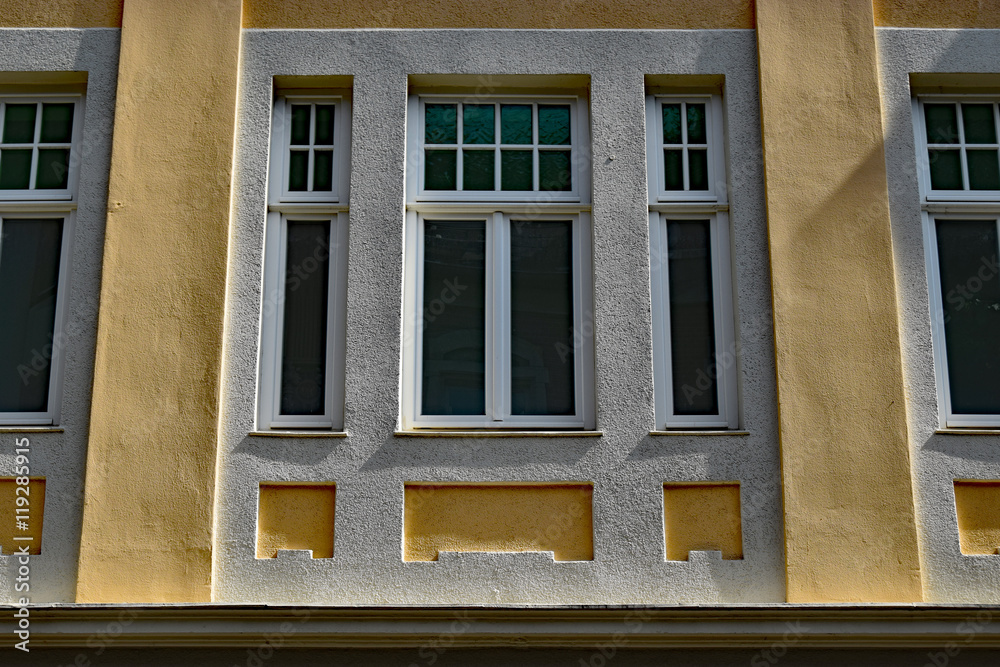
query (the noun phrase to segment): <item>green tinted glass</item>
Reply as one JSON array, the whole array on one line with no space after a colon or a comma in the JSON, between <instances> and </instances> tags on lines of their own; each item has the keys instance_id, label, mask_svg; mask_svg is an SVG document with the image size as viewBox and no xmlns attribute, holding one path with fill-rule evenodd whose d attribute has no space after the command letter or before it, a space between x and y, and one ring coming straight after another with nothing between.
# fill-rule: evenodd
<instances>
[{"instance_id":1,"label":"green tinted glass","mask_svg":"<svg viewBox=\"0 0 1000 667\"><path fill-rule=\"evenodd\" d=\"M565 105L539 105L538 110L539 143L545 145L570 145L570 107Z\"/></svg>"},{"instance_id":2,"label":"green tinted glass","mask_svg":"<svg viewBox=\"0 0 1000 667\"><path fill-rule=\"evenodd\" d=\"M32 153L32 149L3 149L0 153L0 189L28 189L30 182L30 176Z\"/></svg>"},{"instance_id":3,"label":"green tinted glass","mask_svg":"<svg viewBox=\"0 0 1000 667\"><path fill-rule=\"evenodd\" d=\"M501 105L501 141L505 144L529 144L533 143L532 128L532 105Z\"/></svg>"},{"instance_id":4,"label":"green tinted glass","mask_svg":"<svg viewBox=\"0 0 1000 667\"><path fill-rule=\"evenodd\" d=\"M682 142L681 121L681 104L664 104L662 108L663 138L664 144L679 144Z\"/></svg>"},{"instance_id":5,"label":"green tinted glass","mask_svg":"<svg viewBox=\"0 0 1000 667\"><path fill-rule=\"evenodd\" d=\"M457 140L457 104L425 104L425 144L455 144Z\"/></svg>"},{"instance_id":6,"label":"green tinted glass","mask_svg":"<svg viewBox=\"0 0 1000 667\"><path fill-rule=\"evenodd\" d=\"M315 139L314 144L319 145L333 145L334 141L334 115L335 109L334 105L316 105L316 118Z\"/></svg>"},{"instance_id":7,"label":"green tinted glass","mask_svg":"<svg viewBox=\"0 0 1000 667\"><path fill-rule=\"evenodd\" d=\"M310 129L311 107L308 105L292 105L291 134L290 140L292 145L309 145Z\"/></svg>"},{"instance_id":8,"label":"green tinted glass","mask_svg":"<svg viewBox=\"0 0 1000 667\"><path fill-rule=\"evenodd\" d=\"M967 150L967 154L969 177L970 190L1000 190L1000 164L997 150Z\"/></svg>"},{"instance_id":9,"label":"green tinted glass","mask_svg":"<svg viewBox=\"0 0 1000 667\"><path fill-rule=\"evenodd\" d=\"M456 158L457 152L453 150L437 150L427 149L425 153L425 165L424 188L428 190L456 190Z\"/></svg>"},{"instance_id":10,"label":"green tinted glass","mask_svg":"<svg viewBox=\"0 0 1000 667\"><path fill-rule=\"evenodd\" d=\"M684 189L683 178L683 158L681 149L665 149L664 154L665 180L665 190L672 191L679 191Z\"/></svg>"},{"instance_id":11,"label":"green tinted glass","mask_svg":"<svg viewBox=\"0 0 1000 667\"><path fill-rule=\"evenodd\" d=\"M477 105L465 104L463 108L463 142L467 144L492 144L495 140L495 110L494 105Z\"/></svg>"},{"instance_id":12,"label":"green tinted glass","mask_svg":"<svg viewBox=\"0 0 1000 667\"><path fill-rule=\"evenodd\" d=\"M493 150L463 150L463 190L495 190L495 154Z\"/></svg>"},{"instance_id":13,"label":"green tinted glass","mask_svg":"<svg viewBox=\"0 0 1000 667\"><path fill-rule=\"evenodd\" d=\"M5 113L3 133L3 143L33 143L36 113L36 104L7 104Z\"/></svg>"},{"instance_id":14,"label":"green tinted glass","mask_svg":"<svg viewBox=\"0 0 1000 667\"><path fill-rule=\"evenodd\" d=\"M42 123L40 137L41 143L70 143L72 136L72 128L74 109L74 104L43 104L42 111Z\"/></svg>"},{"instance_id":15,"label":"green tinted glass","mask_svg":"<svg viewBox=\"0 0 1000 667\"><path fill-rule=\"evenodd\" d=\"M993 108L993 104L962 104L963 126L966 143L996 143L997 139Z\"/></svg>"},{"instance_id":16,"label":"green tinted glass","mask_svg":"<svg viewBox=\"0 0 1000 667\"><path fill-rule=\"evenodd\" d=\"M293 151L290 153L289 168L289 191L306 191L308 188L308 158L309 154L307 150L305 151Z\"/></svg>"},{"instance_id":17,"label":"green tinted glass","mask_svg":"<svg viewBox=\"0 0 1000 667\"><path fill-rule=\"evenodd\" d=\"M505 191L528 191L533 190L533 156L532 151L512 150L503 150L501 154L501 189Z\"/></svg>"},{"instance_id":18,"label":"green tinted glass","mask_svg":"<svg viewBox=\"0 0 1000 667\"><path fill-rule=\"evenodd\" d=\"M314 152L314 163L313 186L313 191L332 191L333 169L333 155L332 151L326 151L318 150Z\"/></svg>"},{"instance_id":19,"label":"green tinted glass","mask_svg":"<svg viewBox=\"0 0 1000 667\"><path fill-rule=\"evenodd\" d=\"M39 149L35 189L66 189L68 182L69 160L70 149Z\"/></svg>"},{"instance_id":20,"label":"green tinted glass","mask_svg":"<svg viewBox=\"0 0 1000 667\"><path fill-rule=\"evenodd\" d=\"M707 151L691 149L688 154L689 168L689 189L696 191L709 190L708 183Z\"/></svg>"},{"instance_id":21,"label":"green tinted glass","mask_svg":"<svg viewBox=\"0 0 1000 667\"><path fill-rule=\"evenodd\" d=\"M927 142L931 144L958 143L958 131L956 109L954 104L925 104L924 109L927 134Z\"/></svg>"},{"instance_id":22,"label":"green tinted glass","mask_svg":"<svg viewBox=\"0 0 1000 667\"><path fill-rule=\"evenodd\" d=\"M963 190L962 172L959 150L940 150L930 149L928 152L932 189L939 190Z\"/></svg>"},{"instance_id":23,"label":"green tinted glass","mask_svg":"<svg viewBox=\"0 0 1000 667\"><path fill-rule=\"evenodd\" d=\"M687 104L687 121L688 143L701 144L707 143L706 134L706 113L704 104Z\"/></svg>"},{"instance_id":24,"label":"green tinted glass","mask_svg":"<svg viewBox=\"0 0 1000 667\"><path fill-rule=\"evenodd\" d=\"M539 151L539 190L544 191L568 191L572 189L570 168L571 160L571 151Z\"/></svg>"}]
</instances>

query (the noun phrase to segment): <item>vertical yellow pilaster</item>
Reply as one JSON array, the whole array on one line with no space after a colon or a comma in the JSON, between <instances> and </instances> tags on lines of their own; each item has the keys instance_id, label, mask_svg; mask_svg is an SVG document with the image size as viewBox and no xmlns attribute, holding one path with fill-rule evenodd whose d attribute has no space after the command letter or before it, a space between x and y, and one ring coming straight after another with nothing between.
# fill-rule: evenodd
<instances>
[{"instance_id":1,"label":"vertical yellow pilaster","mask_svg":"<svg viewBox=\"0 0 1000 667\"><path fill-rule=\"evenodd\" d=\"M126 0L124 8L91 422L77 598L81 602L202 602L211 600L212 534L218 420L241 23L241 0Z\"/></svg>"},{"instance_id":2,"label":"vertical yellow pilaster","mask_svg":"<svg viewBox=\"0 0 1000 667\"><path fill-rule=\"evenodd\" d=\"M788 602L905 602L922 600L919 559L909 457L873 13L871 0L756 0L769 239L771 257L787 563Z\"/></svg>"}]
</instances>

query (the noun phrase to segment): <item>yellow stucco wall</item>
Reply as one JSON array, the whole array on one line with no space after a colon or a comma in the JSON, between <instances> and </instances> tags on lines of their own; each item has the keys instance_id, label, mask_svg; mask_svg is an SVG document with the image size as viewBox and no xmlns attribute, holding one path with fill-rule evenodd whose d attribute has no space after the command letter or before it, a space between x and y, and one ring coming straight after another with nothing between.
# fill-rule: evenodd
<instances>
[{"instance_id":1,"label":"yellow stucco wall","mask_svg":"<svg viewBox=\"0 0 1000 667\"><path fill-rule=\"evenodd\" d=\"M0 27L75 27L80 28L121 27L123 0L0 0Z\"/></svg>"},{"instance_id":2,"label":"yellow stucco wall","mask_svg":"<svg viewBox=\"0 0 1000 667\"><path fill-rule=\"evenodd\" d=\"M957 520L962 554L981 555L996 555L1000 546L1000 480L956 480L954 486Z\"/></svg>"},{"instance_id":3,"label":"yellow stucco wall","mask_svg":"<svg viewBox=\"0 0 1000 667\"><path fill-rule=\"evenodd\" d=\"M642 0L555 0L551 3L532 0L431 0L425 2L411 2L407 0L372 0L368 2L331 2L327 0L245 0L244 28L504 28L521 29L602 28L749 29L753 27L753 0L664 0L657 2Z\"/></svg>"},{"instance_id":4,"label":"yellow stucco wall","mask_svg":"<svg viewBox=\"0 0 1000 667\"><path fill-rule=\"evenodd\" d=\"M1000 29L1000 3L994 0L874 0L875 25L890 27Z\"/></svg>"},{"instance_id":5,"label":"yellow stucco wall","mask_svg":"<svg viewBox=\"0 0 1000 667\"><path fill-rule=\"evenodd\" d=\"M403 561L436 561L440 552L526 552L553 551L556 561L593 560L592 486L588 484L463 484L433 484L407 483L404 490Z\"/></svg>"},{"instance_id":6,"label":"yellow stucco wall","mask_svg":"<svg viewBox=\"0 0 1000 667\"><path fill-rule=\"evenodd\" d=\"M664 483L664 529L667 560L684 561L689 560L689 552L694 550L703 551L707 550L720 551L723 559L743 559L741 519L740 486L737 482L725 483Z\"/></svg>"},{"instance_id":7,"label":"yellow stucco wall","mask_svg":"<svg viewBox=\"0 0 1000 667\"><path fill-rule=\"evenodd\" d=\"M256 558L276 558L278 550L312 550L312 558L332 558L334 548L334 529L336 489L334 484L260 483L259 492Z\"/></svg>"},{"instance_id":8,"label":"yellow stucco wall","mask_svg":"<svg viewBox=\"0 0 1000 667\"><path fill-rule=\"evenodd\" d=\"M18 477L1 477L0 482L0 554L7 555L22 553L20 549L27 545L29 554L40 554L42 550L42 536L43 530L46 480L42 477L30 477L25 485L17 484ZM22 521L27 527L17 527L18 520ZM18 491L19 486L26 491ZM30 539L15 539L15 537Z\"/></svg>"},{"instance_id":9,"label":"yellow stucco wall","mask_svg":"<svg viewBox=\"0 0 1000 667\"><path fill-rule=\"evenodd\" d=\"M130 0L125 4L111 170L77 598L81 602L202 602L211 600L212 528L233 156L241 21L240 0Z\"/></svg>"},{"instance_id":10,"label":"yellow stucco wall","mask_svg":"<svg viewBox=\"0 0 1000 667\"><path fill-rule=\"evenodd\" d=\"M757 0L757 14L768 227L772 277L787 566L787 594L789 602L910 602L922 597L907 431L874 28L871 0Z\"/></svg>"}]
</instances>

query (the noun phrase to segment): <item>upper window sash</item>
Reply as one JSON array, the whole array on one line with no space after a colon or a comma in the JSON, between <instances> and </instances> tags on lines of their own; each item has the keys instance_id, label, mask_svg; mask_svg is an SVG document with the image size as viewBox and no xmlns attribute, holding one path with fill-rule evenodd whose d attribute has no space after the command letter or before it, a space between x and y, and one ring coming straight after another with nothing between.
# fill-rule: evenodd
<instances>
[{"instance_id":1,"label":"upper window sash","mask_svg":"<svg viewBox=\"0 0 1000 667\"><path fill-rule=\"evenodd\" d=\"M520 96L497 95L478 99L472 96L422 94L411 96L408 112L410 119L408 137L408 200L413 201L438 202L517 202L548 203L589 202L590 176L589 121L586 100L570 95Z\"/></svg>"},{"instance_id":2,"label":"upper window sash","mask_svg":"<svg viewBox=\"0 0 1000 667\"><path fill-rule=\"evenodd\" d=\"M917 147L920 185L925 201L984 202L1000 201L1000 109L997 98L967 95L927 95L914 99L914 129Z\"/></svg>"},{"instance_id":3,"label":"upper window sash","mask_svg":"<svg viewBox=\"0 0 1000 667\"><path fill-rule=\"evenodd\" d=\"M65 201L74 199L79 169L79 138L82 132L83 98L78 94L53 94L41 96L0 96L0 201Z\"/></svg>"},{"instance_id":4,"label":"upper window sash","mask_svg":"<svg viewBox=\"0 0 1000 667\"><path fill-rule=\"evenodd\" d=\"M269 200L272 205L284 203L320 203L329 204L346 203L349 184L350 126L351 105L347 96L287 95L276 99L272 121L271 160L271 175L269 181Z\"/></svg>"},{"instance_id":5,"label":"upper window sash","mask_svg":"<svg viewBox=\"0 0 1000 667\"><path fill-rule=\"evenodd\" d=\"M674 202L696 202L725 203L727 196L721 97L717 95L649 95L646 103L647 141L647 166L650 182L649 192L650 204Z\"/></svg>"}]
</instances>

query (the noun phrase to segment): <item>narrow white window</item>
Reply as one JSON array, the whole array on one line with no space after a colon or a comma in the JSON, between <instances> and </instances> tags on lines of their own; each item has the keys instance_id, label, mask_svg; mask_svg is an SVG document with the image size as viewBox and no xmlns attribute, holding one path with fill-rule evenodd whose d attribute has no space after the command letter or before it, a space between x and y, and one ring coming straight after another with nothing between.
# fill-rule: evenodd
<instances>
[{"instance_id":1,"label":"narrow white window","mask_svg":"<svg viewBox=\"0 0 1000 667\"><path fill-rule=\"evenodd\" d=\"M76 190L83 103L80 95L56 95L30 98L0 97L0 424L58 424L64 341L63 330L70 243L76 206Z\"/></svg>"},{"instance_id":2,"label":"narrow white window","mask_svg":"<svg viewBox=\"0 0 1000 667\"><path fill-rule=\"evenodd\" d=\"M734 428L738 427L737 368L737 348L734 326L728 205L726 194L720 97L707 95L690 97L650 96L647 100L647 149L650 202L651 277L654 353L654 379L657 428Z\"/></svg>"},{"instance_id":3,"label":"narrow white window","mask_svg":"<svg viewBox=\"0 0 1000 667\"><path fill-rule=\"evenodd\" d=\"M343 429L343 388L346 293L348 148L350 115L346 96L328 97L287 96L277 99L273 118L269 208L266 226L260 384L258 418L261 429Z\"/></svg>"},{"instance_id":4,"label":"narrow white window","mask_svg":"<svg viewBox=\"0 0 1000 667\"><path fill-rule=\"evenodd\" d=\"M593 429L593 342L589 194L589 148L584 101L575 97L482 98L469 102L454 98L415 96L411 99L409 148L415 170L409 183L406 243L403 428L468 428Z\"/></svg>"}]
</instances>

